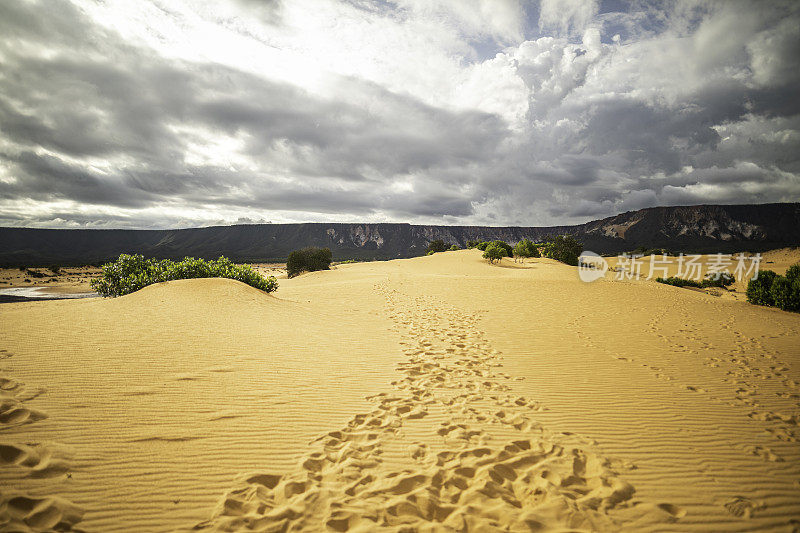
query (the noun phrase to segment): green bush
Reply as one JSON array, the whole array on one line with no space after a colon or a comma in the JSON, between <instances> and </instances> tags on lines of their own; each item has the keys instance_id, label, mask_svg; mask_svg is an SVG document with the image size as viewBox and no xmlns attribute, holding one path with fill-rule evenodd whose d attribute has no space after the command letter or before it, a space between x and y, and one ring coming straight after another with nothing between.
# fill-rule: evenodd
<instances>
[{"instance_id":1,"label":"green bush","mask_svg":"<svg viewBox=\"0 0 800 533\"><path fill-rule=\"evenodd\" d=\"M661 283L678 287L694 287L699 288L702 286L701 282L689 279L672 276L673 277L662 278L664 277L657 277L655 281Z\"/></svg>"},{"instance_id":2,"label":"green bush","mask_svg":"<svg viewBox=\"0 0 800 533\"><path fill-rule=\"evenodd\" d=\"M451 251L455 251L460 250L460 247L458 245L454 244L447 250Z\"/></svg>"},{"instance_id":3,"label":"green bush","mask_svg":"<svg viewBox=\"0 0 800 533\"><path fill-rule=\"evenodd\" d=\"M666 249L662 248L648 248L644 246L640 246L633 251L632 255L644 256L655 255L671 255L670 251Z\"/></svg>"},{"instance_id":4,"label":"green bush","mask_svg":"<svg viewBox=\"0 0 800 533\"><path fill-rule=\"evenodd\" d=\"M561 262L574 266L578 266L578 259L583 250L583 244L576 239L571 235L558 235L547 239L541 247L541 252L542 256L554 259Z\"/></svg>"},{"instance_id":5,"label":"green bush","mask_svg":"<svg viewBox=\"0 0 800 533\"><path fill-rule=\"evenodd\" d=\"M312 271L325 270L329 269L332 259L332 254L329 248L308 247L290 253L287 259L287 272L289 279L305 271L311 272Z\"/></svg>"},{"instance_id":6,"label":"green bush","mask_svg":"<svg viewBox=\"0 0 800 533\"><path fill-rule=\"evenodd\" d=\"M756 278L749 281L746 292L747 300L751 303L759 305L771 306L775 304L771 291L771 288L777 276L776 272L769 270L764 270L759 272Z\"/></svg>"},{"instance_id":7,"label":"green bush","mask_svg":"<svg viewBox=\"0 0 800 533\"><path fill-rule=\"evenodd\" d=\"M485 241L481 242L475 245L475 249L476 248L482 251L486 251L488 247L492 246L499 247L504 253L503 257L513 257L513 248L507 243L500 240L490 241Z\"/></svg>"},{"instance_id":8,"label":"green bush","mask_svg":"<svg viewBox=\"0 0 800 533\"><path fill-rule=\"evenodd\" d=\"M500 240L495 240L489 244L500 248L504 251L505 257L513 257L513 247L504 241Z\"/></svg>"},{"instance_id":9,"label":"green bush","mask_svg":"<svg viewBox=\"0 0 800 533\"><path fill-rule=\"evenodd\" d=\"M770 293L775 306L783 310L788 311L800 312L800 279L792 279L782 276L777 276L774 281L770 289Z\"/></svg>"},{"instance_id":10,"label":"green bush","mask_svg":"<svg viewBox=\"0 0 800 533\"><path fill-rule=\"evenodd\" d=\"M531 241L527 239L523 239L516 244L513 249L513 255L519 257L524 258L528 258L532 257L536 258L540 257L540 253L538 247Z\"/></svg>"},{"instance_id":11,"label":"green bush","mask_svg":"<svg viewBox=\"0 0 800 533\"><path fill-rule=\"evenodd\" d=\"M711 274L701 281L700 282L693 280L673 276L667 278L659 277L654 281L661 283L679 287L686 287L705 288L714 287L725 288L732 284L735 280L733 276L727 273L722 273L718 276Z\"/></svg>"},{"instance_id":12,"label":"green bush","mask_svg":"<svg viewBox=\"0 0 800 533\"><path fill-rule=\"evenodd\" d=\"M468 240L467 243L467 248L470 249L475 248L479 245L481 241L473 240Z\"/></svg>"},{"instance_id":13,"label":"green bush","mask_svg":"<svg viewBox=\"0 0 800 533\"><path fill-rule=\"evenodd\" d=\"M121 254L116 261L102 265L102 276L91 280L91 287L102 296L113 297L129 294L151 284L178 279L211 278L216 277L234 279L266 292L274 292L278 286L275 277L264 278L247 265L237 265L224 257L209 261L188 257L178 262L170 260L159 260L138 255Z\"/></svg>"},{"instance_id":14,"label":"green bush","mask_svg":"<svg viewBox=\"0 0 800 533\"><path fill-rule=\"evenodd\" d=\"M785 276L788 280L793 281L800 280L800 263L791 266L786 270Z\"/></svg>"},{"instance_id":15,"label":"green bush","mask_svg":"<svg viewBox=\"0 0 800 533\"><path fill-rule=\"evenodd\" d=\"M490 263L501 260L502 258L507 256L505 249L497 245L492 243L485 250L483 254L483 258L488 259Z\"/></svg>"},{"instance_id":16,"label":"green bush","mask_svg":"<svg viewBox=\"0 0 800 533\"><path fill-rule=\"evenodd\" d=\"M708 274L701 284L702 287L716 287L725 288L729 286L735 282L735 278L730 274L726 272L723 272L718 275L714 274Z\"/></svg>"},{"instance_id":17,"label":"green bush","mask_svg":"<svg viewBox=\"0 0 800 533\"><path fill-rule=\"evenodd\" d=\"M429 242L426 252L426 256L434 253L447 251L447 247L444 241L440 239L434 240Z\"/></svg>"},{"instance_id":18,"label":"green bush","mask_svg":"<svg viewBox=\"0 0 800 533\"><path fill-rule=\"evenodd\" d=\"M758 305L774 306L786 311L800 312L800 263L788 267L785 276L781 276L770 270L760 271L755 279L749 281L746 293L748 302Z\"/></svg>"}]
</instances>

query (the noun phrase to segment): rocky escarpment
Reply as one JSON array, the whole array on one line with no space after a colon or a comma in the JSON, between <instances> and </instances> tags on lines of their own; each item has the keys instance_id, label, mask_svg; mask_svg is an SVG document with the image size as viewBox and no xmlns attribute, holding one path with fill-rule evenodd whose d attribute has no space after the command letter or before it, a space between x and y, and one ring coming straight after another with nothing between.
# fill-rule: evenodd
<instances>
[{"instance_id":1,"label":"rocky escarpment","mask_svg":"<svg viewBox=\"0 0 800 533\"><path fill-rule=\"evenodd\" d=\"M640 246L667 248L674 251L705 252L759 251L779 247L800 245L800 203L716 206L660 207L629 212L579 225L539 227L440 226L433 225L346 223L272 224L225 226L174 230L69 230L14 228L0 228L0 264L16 265L87 263L106 261L124 253L140 253L150 256L175 259L187 256L213 258L223 255L242 261L281 261L293 250L306 246L330 247L336 260L351 259L386 259L422 255L429 242L437 239L463 247L471 240L503 240L513 244L524 238L539 240L554 234L573 234L585 244L585 248L600 253L615 253L632 250Z\"/></svg>"}]
</instances>

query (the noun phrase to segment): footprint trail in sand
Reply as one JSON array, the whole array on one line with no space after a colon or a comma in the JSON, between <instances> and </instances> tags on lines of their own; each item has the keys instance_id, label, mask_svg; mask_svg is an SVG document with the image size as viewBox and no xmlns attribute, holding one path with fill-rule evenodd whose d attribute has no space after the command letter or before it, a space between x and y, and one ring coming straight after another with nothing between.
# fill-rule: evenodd
<instances>
[{"instance_id":1,"label":"footprint trail in sand","mask_svg":"<svg viewBox=\"0 0 800 533\"><path fill-rule=\"evenodd\" d=\"M47 414L27 406L26 403L43 393L42 389L28 390L25 385L0 373L0 468L19 469L23 471L25 476L32 478L49 478L66 475L70 469L68 458L54 447L40 443L28 443L6 442L4 434L6 430L20 426L35 423L46 418ZM56 497L37 498L0 489L0 529L4 531L68 531L83 518L84 510L64 499ZM4 358L9 358L13 355L5 350L0 350Z\"/></svg>"},{"instance_id":2,"label":"footprint trail in sand","mask_svg":"<svg viewBox=\"0 0 800 533\"><path fill-rule=\"evenodd\" d=\"M528 531L546 527L583 528L597 530L616 529L613 510L634 507L634 488L622 479L613 463L596 452L591 440L568 434L553 434L536 422L535 414L546 408L534 400L512 394L512 377L502 372L502 357L484 338L475 317L422 298L410 298L384 284L374 287L385 297L387 311L401 337L406 360L399 365L400 378L391 383L394 390L367 398L374 406L371 411L353 416L345 426L318 438L295 472L285 473L254 473L242 477L240 486L226 493L209 520L196 525L194 529L239 530L390 530L436 526L450 531ZM684 514L679 508L663 503L660 515L674 522Z\"/></svg>"}]
</instances>

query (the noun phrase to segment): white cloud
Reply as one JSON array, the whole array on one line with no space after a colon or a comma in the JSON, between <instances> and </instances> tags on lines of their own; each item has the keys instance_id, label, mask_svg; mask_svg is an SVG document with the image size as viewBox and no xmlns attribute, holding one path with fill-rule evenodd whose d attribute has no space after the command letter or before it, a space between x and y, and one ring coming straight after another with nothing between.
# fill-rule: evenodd
<instances>
[{"instance_id":1,"label":"white cloud","mask_svg":"<svg viewBox=\"0 0 800 533\"><path fill-rule=\"evenodd\" d=\"M438 18L446 25L455 26L462 33L469 37L487 36L494 38L503 44L516 44L523 38L524 12L520 0L398 0L398 4L412 10L417 17L428 18L433 17Z\"/></svg>"},{"instance_id":2,"label":"white cloud","mask_svg":"<svg viewBox=\"0 0 800 533\"><path fill-rule=\"evenodd\" d=\"M595 0L541 0L540 4L539 27L544 30L554 30L563 35L575 34L581 35L592 22L599 9L599 2Z\"/></svg>"}]
</instances>

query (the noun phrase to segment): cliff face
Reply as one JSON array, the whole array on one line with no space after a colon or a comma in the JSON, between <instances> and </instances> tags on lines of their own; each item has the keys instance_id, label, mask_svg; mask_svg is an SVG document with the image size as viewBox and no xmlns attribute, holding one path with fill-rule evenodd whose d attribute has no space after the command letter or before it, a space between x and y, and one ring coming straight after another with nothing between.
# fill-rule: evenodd
<instances>
[{"instance_id":1,"label":"cliff face","mask_svg":"<svg viewBox=\"0 0 800 533\"><path fill-rule=\"evenodd\" d=\"M585 249L601 253L615 253L632 250L640 246L667 248L674 251L697 252L730 252L743 250L756 251L779 247L800 245L800 203L753 205L666 207L645 209L573 226L529 227L432 226L403 224L272 224L228 226L175 230L59 230L16 228L0 228L0 264L18 265L84 263L106 261L124 253L136 253L165 258L181 258L185 256L212 258L224 255L236 260L253 261L283 260L292 250L307 246L330 247L335 259L384 259L422 255L429 241L438 239L464 247L469 240L503 240L513 244L524 238L539 240L549 235L567 233L574 235L585 244Z\"/></svg>"}]
</instances>

